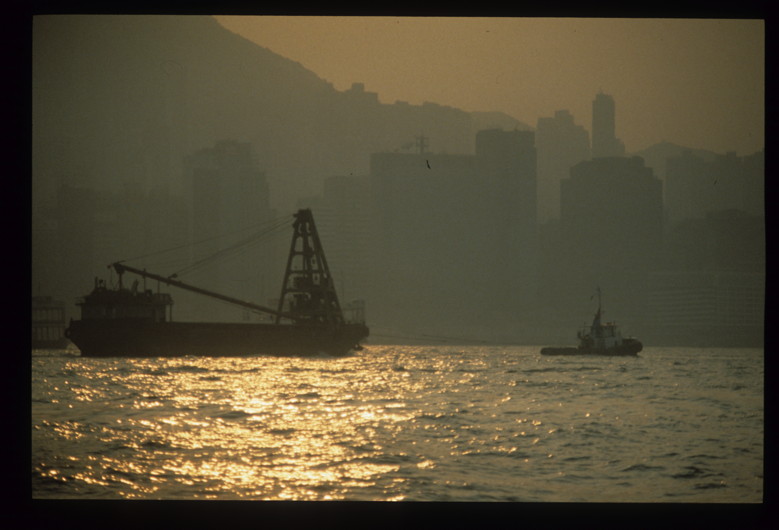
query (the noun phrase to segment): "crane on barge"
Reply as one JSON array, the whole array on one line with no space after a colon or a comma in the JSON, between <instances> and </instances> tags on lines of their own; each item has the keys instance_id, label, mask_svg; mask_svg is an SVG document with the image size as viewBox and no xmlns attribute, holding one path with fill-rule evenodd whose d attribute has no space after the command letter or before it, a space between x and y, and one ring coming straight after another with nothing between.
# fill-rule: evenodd
<instances>
[{"instance_id":1,"label":"crane on barge","mask_svg":"<svg viewBox=\"0 0 779 530\"><path fill-rule=\"evenodd\" d=\"M109 265L119 276L118 289L106 289L104 282L96 282L95 289L81 301L82 317L81 321L71 321L68 335L85 356L216 355L239 355L257 353L288 355L300 354L310 355L322 352L341 355L352 349L361 349L359 341L368 336L369 331L363 321L346 321L336 293L335 286L310 209L301 209L294 215L293 234L277 309L274 309L181 282L174 273L168 277L118 262ZM170 295L130 289L123 288L122 277L125 271L169 285L273 316L275 322L251 324L192 322L175 322L166 318L166 308L173 304Z\"/></svg>"},{"instance_id":2,"label":"crane on barge","mask_svg":"<svg viewBox=\"0 0 779 530\"><path fill-rule=\"evenodd\" d=\"M188 284L177 279L175 274L167 277L128 265L120 261L109 265L118 273L120 290L124 272L128 272L172 286L246 308L253 311L274 315L276 324L280 324L283 318L299 323L312 322L337 326L344 323L343 315L338 299L334 282L329 270L322 245L310 209L304 209L295 214L295 221L293 225L293 236L287 261L278 307L274 309ZM284 311L286 301L290 311Z\"/></svg>"}]
</instances>

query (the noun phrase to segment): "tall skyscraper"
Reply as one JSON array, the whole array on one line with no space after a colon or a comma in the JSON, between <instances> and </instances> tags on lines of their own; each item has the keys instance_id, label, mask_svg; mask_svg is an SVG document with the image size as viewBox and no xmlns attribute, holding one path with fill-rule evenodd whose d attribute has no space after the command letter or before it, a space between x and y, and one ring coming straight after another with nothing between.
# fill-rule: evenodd
<instances>
[{"instance_id":1,"label":"tall skyscraper","mask_svg":"<svg viewBox=\"0 0 779 530\"><path fill-rule=\"evenodd\" d=\"M376 232L374 240L376 245L373 289L379 302L368 301L371 317L410 329L422 321L438 327L439 333L460 333L464 336L481 325L498 326L500 321L511 322L511 331L515 334L519 312L532 306L531 296L535 293L536 157L533 132L493 130L480 131L475 138L475 156L431 153L420 148L418 153L376 153L371 156L371 176Z\"/></svg>"},{"instance_id":2,"label":"tall skyscraper","mask_svg":"<svg viewBox=\"0 0 779 530\"><path fill-rule=\"evenodd\" d=\"M264 172L259 170L253 157L250 144L231 141L221 141L212 148L202 149L186 159L186 173L191 200L193 253L192 258L194 264L241 241L270 219L269 191ZM227 295L238 296L248 300L263 301L269 298L270 292L264 292L263 278L267 273L270 257L260 251L250 255L241 254L239 259L214 261L198 270L197 282L193 276L192 283ZM206 317L221 320L234 320L236 310L232 306L220 305L221 311L211 313Z\"/></svg>"},{"instance_id":3,"label":"tall skyscraper","mask_svg":"<svg viewBox=\"0 0 779 530\"><path fill-rule=\"evenodd\" d=\"M668 218L671 226L688 218L702 218L708 213L731 209L741 210L752 215L763 216L765 207L764 196L764 150L745 157L738 157L734 152L718 155L713 160L708 161L688 151L666 160L666 185L665 204L668 211Z\"/></svg>"},{"instance_id":4,"label":"tall skyscraper","mask_svg":"<svg viewBox=\"0 0 779 530\"><path fill-rule=\"evenodd\" d=\"M491 289L497 293L501 288L513 294L514 300L503 308L509 311L531 311L537 288L536 275L538 245L537 240L537 154L534 131L505 131L492 129L478 132L476 136L476 166L482 185L486 188L488 201L482 208L487 224L482 228L485 247L484 255L490 257L483 270L495 267L492 277L495 284ZM472 274L476 276L480 271L474 270ZM499 307L501 302L496 301L494 306Z\"/></svg>"},{"instance_id":5,"label":"tall skyscraper","mask_svg":"<svg viewBox=\"0 0 779 530\"><path fill-rule=\"evenodd\" d=\"M341 175L324 178L322 194L316 196L298 200L298 208L311 208L315 218L318 233L325 249L325 253L341 304L344 309L353 299L365 299L368 295L371 283L369 278L370 264L371 225L370 182L368 177L351 175Z\"/></svg>"},{"instance_id":6,"label":"tall skyscraper","mask_svg":"<svg viewBox=\"0 0 779 530\"><path fill-rule=\"evenodd\" d=\"M624 156L625 152L624 144L616 137L615 114L615 103L613 97L602 92L597 94L593 102L592 123L592 158L620 156Z\"/></svg>"},{"instance_id":7,"label":"tall skyscraper","mask_svg":"<svg viewBox=\"0 0 779 530\"><path fill-rule=\"evenodd\" d=\"M662 248L663 218L662 183L640 157L611 157L582 162L570 169L571 178L561 181L561 241L565 252L561 260L557 287L563 287L562 296L573 296L562 307L576 307L576 303L585 303L595 287L600 286L607 292L613 308L625 318L636 316L643 308L643 289L648 271L656 265Z\"/></svg>"},{"instance_id":8,"label":"tall skyscraper","mask_svg":"<svg viewBox=\"0 0 779 530\"><path fill-rule=\"evenodd\" d=\"M590 139L588 131L582 126L574 124L574 118L568 110L560 110L555 112L554 117L542 117L538 119L536 134L538 190L538 214L539 222L545 222L554 219L559 219L560 213L560 181L569 176L570 168L576 164L590 158Z\"/></svg>"}]
</instances>

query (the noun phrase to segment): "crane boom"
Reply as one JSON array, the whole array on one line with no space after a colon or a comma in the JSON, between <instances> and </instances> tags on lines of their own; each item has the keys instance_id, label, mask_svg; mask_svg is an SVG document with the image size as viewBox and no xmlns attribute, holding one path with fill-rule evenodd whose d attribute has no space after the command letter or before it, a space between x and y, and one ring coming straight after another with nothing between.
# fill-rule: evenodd
<instances>
[{"instance_id":1,"label":"crane boom","mask_svg":"<svg viewBox=\"0 0 779 530\"><path fill-rule=\"evenodd\" d=\"M253 303L241 300L187 284L170 277L165 277L126 265L120 262L117 262L110 265L120 276L126 271L134 273L146 278L154 279L169 285L224 301L250 309L274 315L278 317L289 318L296 318L292 315L288 314Z\"/></svg>"}]
</instances>

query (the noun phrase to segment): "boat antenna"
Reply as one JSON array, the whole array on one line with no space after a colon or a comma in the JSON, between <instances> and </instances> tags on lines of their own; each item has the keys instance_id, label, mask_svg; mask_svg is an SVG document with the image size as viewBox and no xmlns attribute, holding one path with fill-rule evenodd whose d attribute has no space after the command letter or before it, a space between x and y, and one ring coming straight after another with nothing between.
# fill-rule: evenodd
<instances>
[{"instance_id":1,"label":"boat antenna","mask_svg":"<svg viewBox=\"0 0 779 530\"><path fill-rule=\"evenodd\" d=\"M601 303L602 297L601 288L598 286L597 285L596 290L598 298L598 302L599 312L601 309Z\"/></svg>"}]
</instances>

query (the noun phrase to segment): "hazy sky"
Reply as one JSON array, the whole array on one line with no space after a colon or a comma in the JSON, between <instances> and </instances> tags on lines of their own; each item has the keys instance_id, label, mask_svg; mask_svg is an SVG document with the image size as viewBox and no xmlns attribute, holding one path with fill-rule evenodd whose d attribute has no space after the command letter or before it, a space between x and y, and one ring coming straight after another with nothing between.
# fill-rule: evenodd
<instances>
[{"instance_id":1,"label":"hazy sky","mask_svg":"<svg viewBox=\"0 0 779 530\"><path fill-rule=\"evenodd\" d=\"M428 101L472 111L502 111L535 128L537 119L565 108L573 113L576 123L591 129L591 103L598 90L613 95L617 106L617 133L630 153L664 140L694 148L748 155L764 147L764 21L758 20L668 19L506 18L280 17L218 16L221 25L278 54L298 62L342 91L355 82L363 82L367 91L377 92L382 103L393 103L397 100L418 104Z\"/></svg>"}]
</instances>

